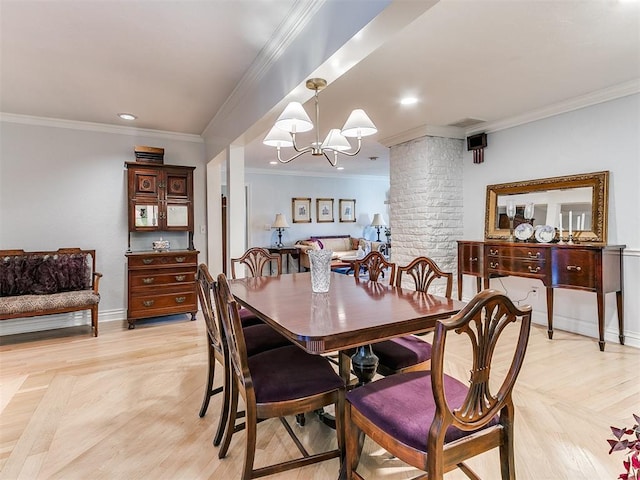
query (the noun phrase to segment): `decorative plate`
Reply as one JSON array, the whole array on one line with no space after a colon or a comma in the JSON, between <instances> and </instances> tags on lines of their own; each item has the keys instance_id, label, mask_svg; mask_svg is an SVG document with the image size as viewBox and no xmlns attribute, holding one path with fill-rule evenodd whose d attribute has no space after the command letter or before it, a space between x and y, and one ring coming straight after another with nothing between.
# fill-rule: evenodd
<instances>
[{"instance_id":1,"label":"decorative plate","mask_svg":"<svg viewBox=\"0 0 640 480\"><path fill-rule=\"evenodd\" d=\"M549 225L540 225L535 228L535 238L538 242L543 243L548 243L552 241L555 237L556 231L555 233L555 228Z\"/></svg>"},{"instance_id":2,"label":"decorative plate","mask_svg":"<svg viewBox=\"0 0 640 480\"><path fill-rule=\"evenodd\" d=\"M514 233L515 237L519 240L524 241L530 238L534 234L534 229L532 225L528 223L521 223L515 228Z\"/></svg>"}]
</instances>

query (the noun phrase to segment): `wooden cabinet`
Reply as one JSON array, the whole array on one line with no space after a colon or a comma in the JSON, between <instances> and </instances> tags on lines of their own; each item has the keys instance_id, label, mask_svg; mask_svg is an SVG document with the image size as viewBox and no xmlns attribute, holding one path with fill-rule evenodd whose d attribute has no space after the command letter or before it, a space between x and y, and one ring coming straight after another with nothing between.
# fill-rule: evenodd
<instances>
[{"instance_id":1,"label":"wooden cabinet","mask_svg":"<svg viewBox=\"0 0 640 480\"><path fill-rule=\"evenodd\" d=\"M136 321L140 319L173 314L190 313L193 321L198 309L197 291L195 279L198 253L193 246L194 223L193 206L193 172L196 167L132 162L126 162L128 185L128 216L129 238L127 254L128 268L128 302L127 315L130 329L135 328ZM131 233L142 235L163 231L185 231L188 235L188 250L131 252ZM149 238L149 246L159 237Z\"/></svg>"},{"instance_id":2,"label":"wooden cabinet","mask_svg":"<svg viewBox=\"0 0 640 480\"><path fill-rule=\"evenodd\" d=\"M190 313L193 321L198 309L195 275L196 275L198 251L185 250L185 251L150 252L130 253L126 254L128 261L128 308L127 315L130 330L135 328L135 322L139 319L181 313Z\"/></svg>"},{"instance_id":3,"label":"wooden cabinet","mask_svg":"<svg viewBox=\"0 0 640 480\"><path fill-rule=\"evenodd\" d=\"M462 299L462 288L463 274L477 277L477 289L480 290L480 280L484 279L484 287L489 289L489 278L507 275L539 279L546 287L548 335L551 340L553 333L553 312L554 288L564 288L588 291L596 293L597 301L600 351L604 350L604 294L612 292L616 293L620 343L624 345L623 312L623 287L622 252L626 245L601 246L597 245L535 244L500 242L458 241L458 298Z\"/></svg>"},{"instance_id":4,"label":"wooden cabinet","mask_svg":"<svg viewBox=\"0 0 640 480\"><path fill-rule=\"evenodd\" d=\"M194 228L193 205L193 171L196 167L182 166L141 164L136 162L127 162L129 203L128 216L129 232L178 231L185 231L189 233L189 249L193 249L193 234Z\"/></svg>"}]
</instances>

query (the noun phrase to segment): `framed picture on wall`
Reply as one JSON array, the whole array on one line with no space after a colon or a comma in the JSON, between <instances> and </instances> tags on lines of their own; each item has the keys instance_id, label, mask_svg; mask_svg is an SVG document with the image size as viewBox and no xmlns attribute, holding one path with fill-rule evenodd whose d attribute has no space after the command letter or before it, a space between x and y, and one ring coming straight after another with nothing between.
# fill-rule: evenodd
<instances>
[{"instance_id":1,"label":"framed picture on wall","mask_svg":"<svg viewBox=\"0 0 640 480\"><path fill-rule=\"evenodd\" d=\"M292 219L293 223L311 223L310 206L311 208L311 198L292 198Z\"/></svg>"},{"instance_id":2,"label":"framed picture on wall","mask_svg":"<svg viewBox=\"0 0 640 480\"><path fill-rule=\"evenodd\" d=\"M355 209L356 199L339 199L339 221L344 223L345 222L356 222L356 214Z\"/></svg>"},{"instance_id":3,"label":"framed picture on wall","mask_svg":"<svg viewBox=\"0 0 640 480\"><path fill-rule=\"evenodd\" d=\"M317 217L316 221L319 223L328 222L334 222L334 218L333 207L334 200L325 198L319 198L316 200L317 212Z\"/></svg>"}]
</instances>

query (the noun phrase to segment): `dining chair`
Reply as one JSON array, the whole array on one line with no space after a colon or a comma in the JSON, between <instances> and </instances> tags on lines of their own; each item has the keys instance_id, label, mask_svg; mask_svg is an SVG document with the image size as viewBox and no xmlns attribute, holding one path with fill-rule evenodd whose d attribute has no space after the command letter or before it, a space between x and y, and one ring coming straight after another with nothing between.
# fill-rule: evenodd
<instances>
[{"instance_id":1,"label":"dining chair","mask_svg":"<svg viewBox=\"0 0 640 480\"><path fill-rule=\"evenodd\" d=\"M397 373L430 369L432 351L432 347L430 343L414 335L407 335L374 344L373 351L379 358L378 373L385 376ZM453 282L453 273L442 271L434 261L427 257L422 256L414 259L408 265L397 267L396 286L402 287L403 279L410 278L416 291L427 293L435 280L442 279L446 280L445 297L451 298Z\"/></svg>"},{"instance_id":2,"label":"dining chair","mask_svg":"<svg viewBox=\"0 0 640 480\"><path fill-rule=\"evenodd\" d=\"M446 472L459 467L470 479L479 478L463 461L498 447L502 480L515 480L514 451L514 409L512 391L523 362L528 341L531 319L531 306L518 308L502 293L492 290L485 290L474 297L456 316L436 322L431 370L405 373L389 376L350 391L347 395L345 419L346 439L346 478L364 478L355 471L360 459L363 433L400 460L428 473L419 477L440 480ZM452 334L463 335L461 341L468 341L470 345L470 380L463 382L444 373L447 336ZM513 357L508 371L490 369L493 355L497 349L502 356L505 352ZM457 341L451 353L459 358L461 345ZM501 336L506 330L516 330L512 334Z\"/></svg>"},{"instance_id":3,"label":"dining chair","mask_svg":"<svg viewBox=\"0 0 640 480\"><path fill-rule=\"evenodd\" d=\"M265 268L271 268L272 264L271 262L276 262L277 270L277 275L282 275L282 265L281 256L278 254L271 254L267 249L260 247L251 247L240 257L231 259L231 268L232 278L236 280L236 266L244 265L248 271L248 276L253 277L265 276ZM267 275L271 275L270 271Z\"/></svg>"},{"instance_id":4,"label":"dining chair","mask_svg":"<svg viewBox=\"0 0 640 480\"><path fill-rule=\"evenodd\" d=\"M387 261L383 254L378 251L372 251L363 258L355 261L354 264L354 277L358 280L363 272L367 272L369 281L377 281L381 277L385 277L387 273L389 274L388 283L393 285L396 269L396 264L392 262Z\"/></svg>"},{"instance_id":5,"label":"dining chair","mask_svg":"<svg viewBox=\"0 0 640 480\"><path fill-rule=\"evenodd\" d=\"M228 413L230 396L228 391L229 377L226 359L226 341L220 320L219 305L212 297L215 283L205 264L200 264L196 275L198 296L205 321L208 353L208 367L204 398L199 413L199 417L204 417L208 409L211 397L222 392L223 396L221 411L213 441L214 445L219 445L222 439ZM251 355L275 348L292 345L287 339L265 324L253 325L249 324L244 328L248 354ZM216 362L223 366L223 382L221 386L214 388Z\"/></svg>"},{"instance_id":6,"label":"dining chair","mask_svg":"<svg viewBox=\"0 0 640 480\"><path fill-rule=\"evenodd\" d=\"M224 436L219 452L220 459L226 456L233 434L239 395L245 403L245 454L241 479L245 480L281 472L326 460L340 457L343 443L342 432L345 384L324 357L307 353L299 347L294 345L266 351L252 356L247 355L245 332L241 325L237 304L230 292L226 276L220 273L215 289L220 305L224 306L221 313L223 327L226 335L230 362L231 380L231 405ZM338 448L316 454L309 454L295 434L284 417L318 409L331 404L335 405ZM260 420L279 418L301 453L302 457L254 469L257 434L257 425Z\"/></svg>"}]
</instances>

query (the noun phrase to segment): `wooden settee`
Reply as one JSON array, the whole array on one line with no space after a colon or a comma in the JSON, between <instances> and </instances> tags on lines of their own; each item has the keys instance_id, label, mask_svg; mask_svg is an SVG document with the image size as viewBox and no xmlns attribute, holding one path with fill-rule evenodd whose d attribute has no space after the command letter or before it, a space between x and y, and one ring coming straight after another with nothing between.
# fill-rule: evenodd
<instances>
[{"instance_id":1,"label":"wooden settee","mask_svg":"<svg viewBox=\"0 0 640 480\"><path fill-rule=\"evenodd\" d=\"M98 306L100 298L98 287L102 274L95 271L95 250L85 250L78 248L62 248L55 251L27 252L20 250L0 250L0 320L64 313L91 309L91 320L93 335L98 337Z\"/></svg>"}]
</instances>

